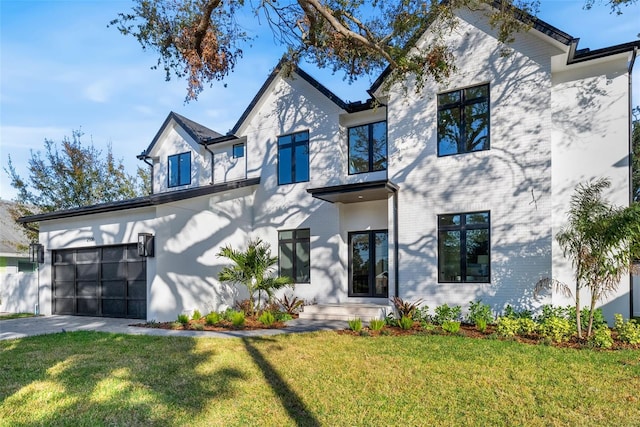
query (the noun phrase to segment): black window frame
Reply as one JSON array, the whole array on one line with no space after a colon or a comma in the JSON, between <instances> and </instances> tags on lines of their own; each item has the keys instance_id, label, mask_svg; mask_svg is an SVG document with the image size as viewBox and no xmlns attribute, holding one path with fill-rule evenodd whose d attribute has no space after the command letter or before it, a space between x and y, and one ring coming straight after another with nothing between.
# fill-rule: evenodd
<instances>
[{"instance_id":1,"label":"black window frame","mask_svg":"<svg viewBox=\"0 0 640 427\"><path fill-rule=\"evenodd\" d=\"M437 121L436 125L437 139L437 157L446 157L450 156L490 150L491 140L490 123L491 112L490 91L491 88L489 83L485 83L440 93L437 96ZM439 130L443 111L455 109L459 109L460 113L458 126L461 137L464 141L465 149L467 145L465 130L468 119L464 111L466 107L477 104L485 101L487 105L486 132L487 132L486 139L485 148L474 150L467 150L444 154L441 153L440 144L440 134ZM486 97L482 97L466 100L466 91L476 89L482 87L486 87ZM440 97L444 95L449 95L455 93L459 93L459 101L440 105Z\"/></svg>"},{"instance_id":2,"label":"black window frame","mask_svg":"<svg viewBox=\"0 0 640 427\"><path fill-rule=\"evenodd\" d=\"M437 252L438 256L437 265L437 269L438 283L463 283L482 284L491 283L491 212L487 210L485 211L478 211L455 213L450 213L437 215L437 222L438 226L437 235ZM487 229L487 269L486 280L481 281L473 280L467 280L467 272L466 242L468 230L482 230ZM441 277L441 265L440 261L443 256L440 243L441 233L449 231L460 231L460 251L459 255L460 263L460 280L446 280ZM486 224L466 224L466 215L487 214L487 220ZM460 224L441 225L441 218L449 216L455 216L460 215Z\"/></svg>"},{"instance_id":3,"label":"black window frame","mask_svg":"<svg viewBox=\"0 0 640 427\"><path fill-rule=\"evenodd\" d=\"M191 173L192 167L191 150L186 152L180 153L168 156L168 178L167 176L168 187L170 188L183 186L191 184ZM181 169L181 161L180 161L183 156L188 156L189 162L189 166L187 174L188 178L188 182L183 182L180 177L183 177L183 173ZM177 179L177 183L172 184L171 177L171 166L173 158L177 159L178 174Z\"/></svg>"},{"instance_id":4,"label":"black window frame","mask_svg":"<svg viewBox=\"0 0 640 427\"><path fill-rule=\"evenodd\" d=\"M305 182L309 182L310 178L310 158L309 143L310 139L308 130L301 131L278 136L277 143L277 171L278 185L284 185ZM307 154L307 159L306 166L302 165L307 168L307 178L303 180L296 180L296 172L300 166L296 164L295 148L299 146L306 146ZM291 163L291 181L283 181L280 174L281 154L281 148L286 148L291 147L291 156L289 160ZM281 140L286 137L291 137L291 143L281 143ZM300 135L306 135L306 139L297 140L296 137Z\"/></svg>"},{"instance_id":5,"label":"black window frame","mask_svg":"<svg viewBox=\"0 0 640 427\"><path fill-rule=\"evenodd\" d=\"M311 269L310 265L311 261L311 257L310 250L311 250L310 239L311 235L310 228L302 228L296 229L278 230L278 271L281 276L283 276L281 266L281 245L289 243L292 245L292 258L291 262L292 266L291 268L294 273L298 271L297 243L306 244L308 257L307 266L308 271L306 271L307 280L301 280L297 277L291 277L296 284L307 284L311 282L311 278L310 273ZM282 238L282 233L288 233L288 232L292 233L292 238ZM298 236L303 232L306 232L307 236L303 237Z\"/></svg>"},{"instance_id":6,"label":"black window frame","mask_svg":"<svg viewBox=\"0 0 640 427\"><path fill-rule=\"evenodd\" d=\"M347 132L347 151L348 155L347 164L348 174L351 175L382 171L386 171L388 167L388 129L386 120L380 120L380 121L362 124L348 127ZM367 170L352 172L351 169L351 130L367 126L368 136L368 165ZM373 126L381 123L385 123L385 154L384 167L381 169L374 169L373 136Z\"/></svg>"},{"instance_id":7,"label":"black window frame","mask_svg":"<svg viewBox=\"0 0 640 427\"><path fill-rule=\"evenodd\" d=\"M373 230L349 231L347 241L348 239L348 297L386 298L389 298L388 275L388 270L387 273L387 282L386 293L382 294L377 294L375 291L375 267L377 255L375 244L375 237L376 233L386 233L387 251L386 257L387 261L387 268L389 261L389 233L388 229L375 229ZM368 269L369 293L357 293L353 291L353 257L352 240L355 235L368 235L369 246L370 254L369 259L374 261L369 263Z\"/></svg>"},{"instance_id":8,"label":"black window frame","mask_svg":"<svg viewBox=\"0 0 640 427\"><path fill-rule=\"evenodd\" d=\"M245 155L245 144L243 143L239 143L241 144L234 144L232 148L232 157L235 158L243 158ZM236 150L238 148L242 148L242 153L239 155L237 155Z\"/></svg>"}]
</instances>

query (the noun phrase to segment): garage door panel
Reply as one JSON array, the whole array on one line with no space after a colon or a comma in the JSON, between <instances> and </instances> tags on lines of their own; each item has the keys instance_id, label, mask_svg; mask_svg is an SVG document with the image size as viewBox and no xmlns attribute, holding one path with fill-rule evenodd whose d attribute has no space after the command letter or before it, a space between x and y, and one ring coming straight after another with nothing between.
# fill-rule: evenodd
<instances>
[{"instance_id":1,"label":"garage door panel","mask_svg":"<svg viewBox=\"0 0 640 427\"><path fill-rule=\"evenodd\" d=\"M59 250L53 252L53 302L55 314L66 314L136 318L146 318L146 259L139 257L136 244L127 245Z\"/></svg>"}]
</instances>

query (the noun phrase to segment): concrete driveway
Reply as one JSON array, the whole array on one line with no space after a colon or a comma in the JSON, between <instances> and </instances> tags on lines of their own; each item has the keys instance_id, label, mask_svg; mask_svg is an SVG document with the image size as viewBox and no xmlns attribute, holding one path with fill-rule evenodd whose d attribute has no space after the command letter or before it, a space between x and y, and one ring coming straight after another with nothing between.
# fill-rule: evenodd
<instances>
[{"instance_id":1,"label":"concrete driveway","mask_svg":"<svg viewBox=\"0 0 640 427\"><path fill-rule=\"evenodd\" d=\"M142 320L78 316L53 315L7 320L0 320L0 340L14 339L37 335L78 331L93 331L139 335L172 336L229 338L276 335L286 333L295 333L316 331L346 329L347 321L326 321L293 319L287 323L287 327L283 329L273 329L217 332L171 330L136 327L130 325L142 322Z\"/></svg>"}]
</instances>

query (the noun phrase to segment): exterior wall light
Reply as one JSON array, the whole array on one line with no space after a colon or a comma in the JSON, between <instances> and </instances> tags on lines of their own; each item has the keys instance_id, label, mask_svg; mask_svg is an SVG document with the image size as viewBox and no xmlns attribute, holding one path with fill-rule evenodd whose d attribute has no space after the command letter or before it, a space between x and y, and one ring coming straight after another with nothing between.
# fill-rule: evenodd
<instances>
[{"instance_id":1,"label":"exterior wall light","mask_svg":"<svg viewBox=\"0 0 640 427\"><path fill-rule=\"evenodd\" d=\"M34 242L29 245L29 256L30 262L39 264L44 263L44 247L41 243Z\"/></svg>"},{"instance_id":2,"label":"exterior wall light","mask_svg":"<svg viewBox=\"0 0 640 427\"><path fill-rule=\"evenodd\" d=\"M141 257L154 257L154 236L149 233L138 233L138 242L137 244L138 254Z\"/></svg>"}]
</instances>

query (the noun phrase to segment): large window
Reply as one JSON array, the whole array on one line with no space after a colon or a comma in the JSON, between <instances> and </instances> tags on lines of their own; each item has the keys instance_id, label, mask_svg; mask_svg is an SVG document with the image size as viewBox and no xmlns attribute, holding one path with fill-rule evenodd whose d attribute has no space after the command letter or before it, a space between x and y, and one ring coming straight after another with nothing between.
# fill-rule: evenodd
<instances>
[{"instance_id":1,"label":"large window","mask_svg":"<svg viewBox=\"0 0 640 427\"><path fill-rule=\"evenodd\" d=\"M291 277L295 283L310 283L310 229L300 229L296 230L279 231L279 261L280 275Z\"/></svg>"},{"instance_id":2,"label":"large window","mask_svg":"<svg viewBox=\"0 0 640 427\"><path fill-rule=\"evenodd\" d=\"M350 252L349 253L349 270L350 274L349 287L349 296L376 297L388 297L388 234L387 230L379 230L375 231L366 231L352 232L348 234Z\"/></svg>"},{"instance_id":3,"label":"large window","mask_svg":"<svg viewBox=\"0 0 640 427\"><path fill-rule=\"evenodd\" d=\"M385 120L380 122L374 123L348 128L348 135L349 157L349 174L353 174L376 171L386 170L387 166L387 129Z\"/></svg>"},{"instance_id":4,"label":"large window","mask_svg":"<svg viewBox=\"0 0 640 427\"><path fill-rule=\"evenodd\" d=\"M490 282L490 212L477 212L473 213L438 215L438 268L439 282L475 282L486 283Z\"/></svg>"},{"instance_id":5,"label":"large window","mask_svg":"<svg viewBox=\"0 0 640 427\"><path fill-rule=\"evenodd\" d=\"M191 183L191 153L189 152L179 154L170 156L169 155L168 162L169 176L168 181L169 187L188 185Z\"/></svg>"},{"instance_id":6,"label":"large window","mask_svg":"<svg viewBox=\"0 0 640 427\"><path fill-rule=\"evenodd\" d=\"M309 181L309 131L295 133L278 137L278 184L286 184Z\"/></svg>"},{"instance_id":7,"label":"large window","mask_svg":"<svg viewBox=\"0 0 640 427\"><path fill-rule=\"evenodd\" d=\"M438 95L438 156L444 156L484 150L489 150L489 84L449 92Z\"/></svg>"}]
</instances>

